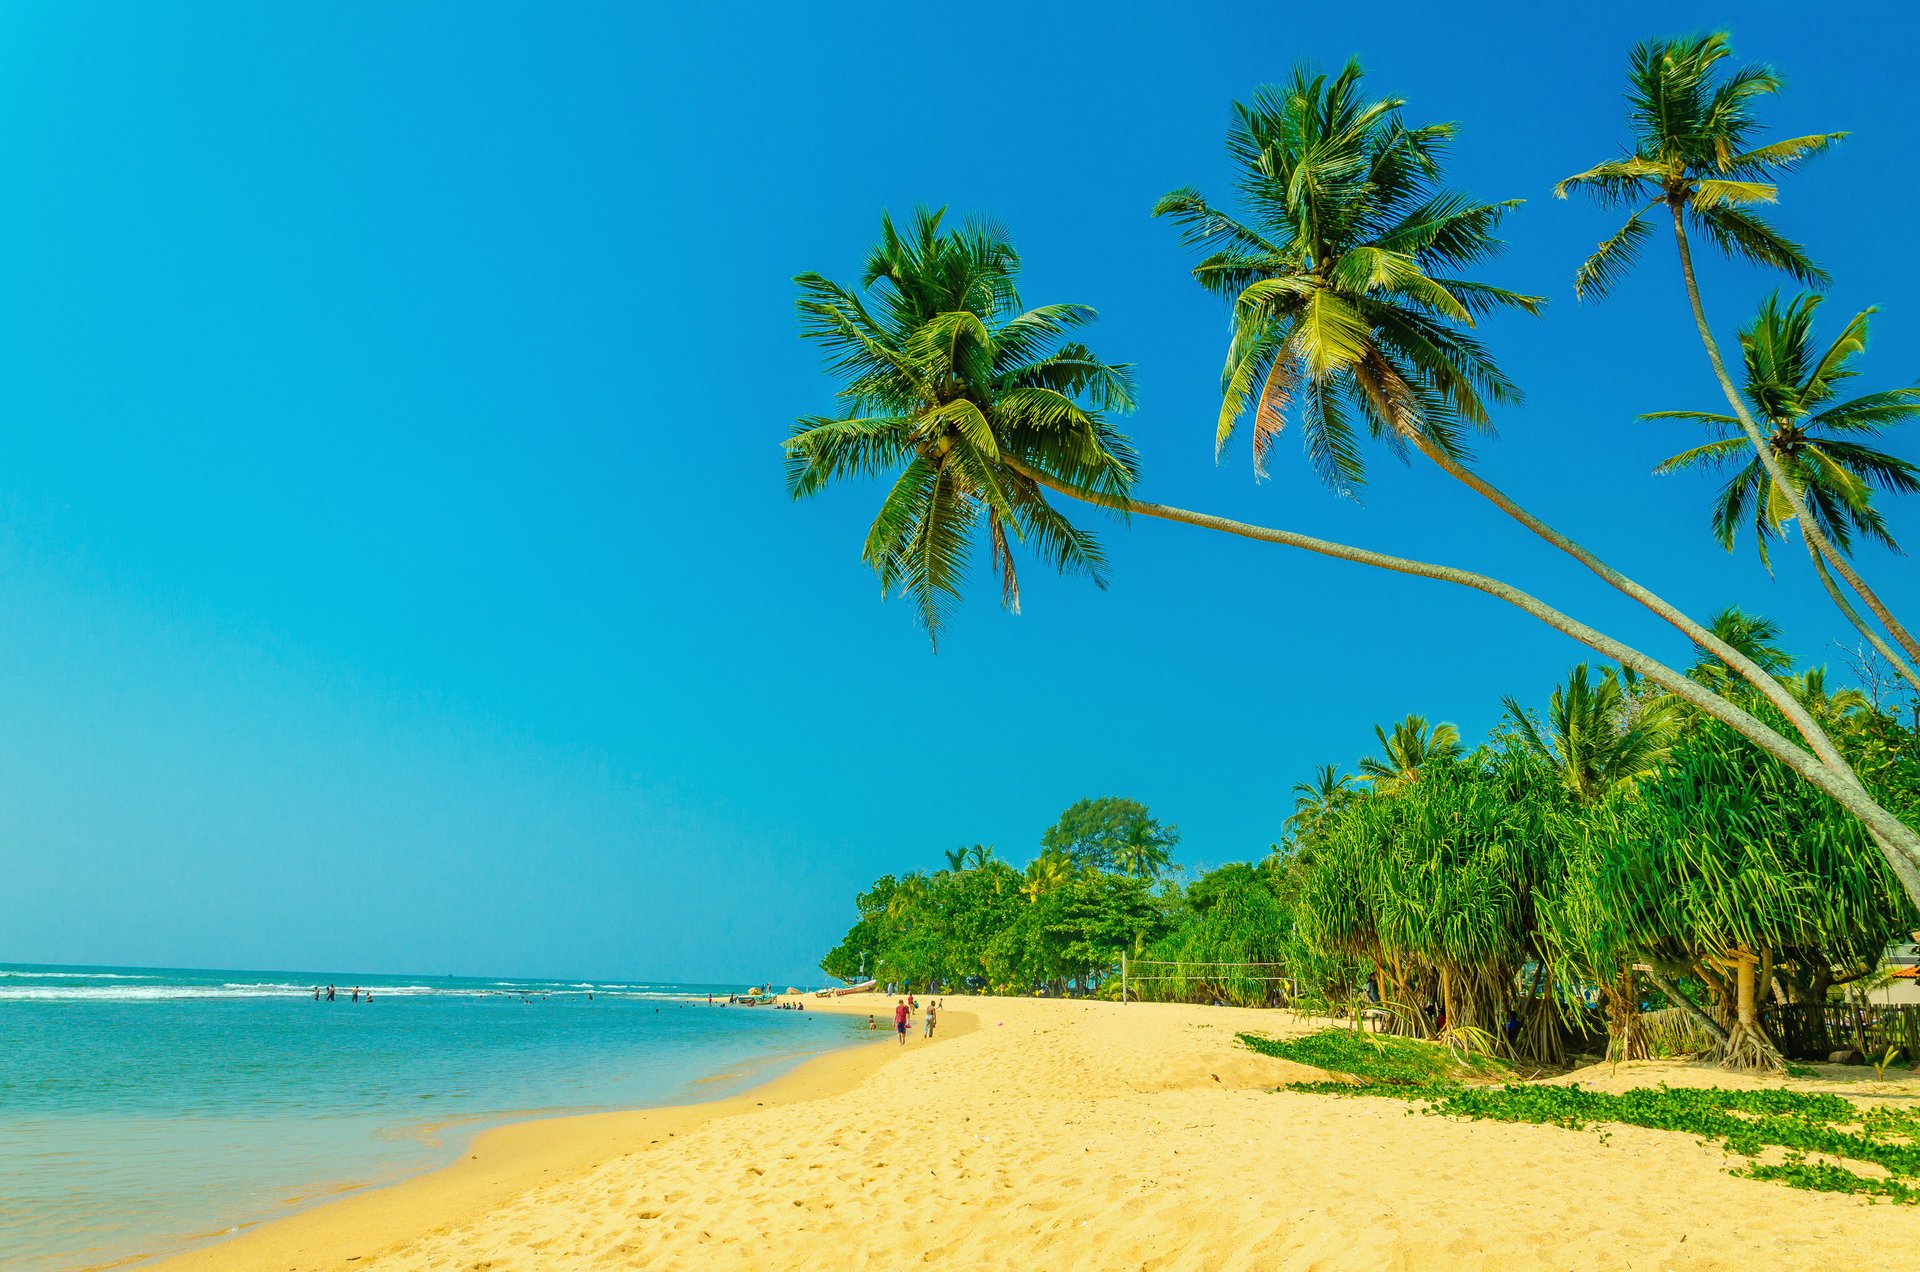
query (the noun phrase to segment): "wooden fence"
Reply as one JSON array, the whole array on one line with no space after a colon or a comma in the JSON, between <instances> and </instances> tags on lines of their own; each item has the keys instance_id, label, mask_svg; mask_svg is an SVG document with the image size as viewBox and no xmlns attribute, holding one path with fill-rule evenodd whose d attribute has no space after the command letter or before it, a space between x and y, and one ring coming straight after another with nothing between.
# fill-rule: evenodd
<instances>
[{"instance_id":1,"label":"wooden fence","mask_svg":"<svg viewBox=\"0 0 1920 1272\"><path fill-rule=\"evenodd\" d=\"M1787 1057L1798 1060L1826 1060L1834 1050L1857 1050L1870 1059L1879 1060L1891 1049L1902 1049L1909 1064L1920 1058L1920 1005L1884 1006L1828 1003L1777 1005L1762 1011L1762 1022Z\"/></svg>"}]
</instances>

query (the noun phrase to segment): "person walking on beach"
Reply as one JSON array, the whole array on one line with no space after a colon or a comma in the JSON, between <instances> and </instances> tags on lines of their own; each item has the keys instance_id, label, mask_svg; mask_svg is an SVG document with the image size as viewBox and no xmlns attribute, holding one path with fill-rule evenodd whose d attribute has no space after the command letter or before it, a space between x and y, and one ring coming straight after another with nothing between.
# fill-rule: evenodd
<instances>
[{"instance_id":1,"label":"person walking on beach","mask_svg":"<svg viewBox=\"0 0 1920 1272\"><path fill-rule=\"evenodd\" d=\"M924 1021L925 1037L930 1040L934 1035L938 1008L937 1002L930 1001L926 1009Z\"/></svg>"},{"instance_id":2,"label":"person walking on beach","mask_svg":"<svg viewBox=\"0 0 1920 1272\"><path fill-rule=\"evenodd\" d=\"M897 1035L900 1045L904 1046L907 1039L909 1023L909 1008L906 1000L902 999L896 1005L894 1016Z\"/></svg>"}]
</instances>

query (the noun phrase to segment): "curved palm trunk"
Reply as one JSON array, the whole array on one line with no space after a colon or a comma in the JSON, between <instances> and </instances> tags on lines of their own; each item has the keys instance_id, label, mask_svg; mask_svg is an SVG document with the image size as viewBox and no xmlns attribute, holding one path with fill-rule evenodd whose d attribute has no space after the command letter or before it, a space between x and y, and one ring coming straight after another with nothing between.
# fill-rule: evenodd
<instances>
[{"instance_id":1,"label":"curved palm trunk","mask_svg":"<svg viewBox=\"0 0 1920 1272\"><path fill-rule=\"evenodd\" d=\"M1747 438L1775 486L1783 492L1799 522L1803 535L1814 545L1866 605L1913 662L1920 662L1920 642L1902 626L1872 589L1860 577L1843 555L1836 551L1810 515L1800 492L1791 484L1726 369L1704 311L1679 202L1670 204L1682 273L1694 320L1712 369Z\"/></svg>"},{"instance_id":2,"label":"curved palm trunk","mask_svg":"<svg viewBox=\"0 0 1920 1272\"><path fill-rule=\"evenodd\" d=\"M1849 770L1833 768L1797 746L1748 713L1663 663L1561 612L1506 582L1467 570L1380 553L1293 532L1248 524L1219 516L1123 497L1104 496L1078 489L1003 454L1008 465L1049 490L1093 505L1295 548L1388 571L1446 582L1486 593L1509 604L1605 656L1635 670L1670 693L1725 724L1807 780L1860 820L1870 831L1909 898L1920 906L1920 836L1872 799Z\"/></svg>"},{"instance_id":3,"label":"curved palm trunk","mask_svg":"<svg viewBox=\"0 0 1920 1272\"><path fill-rule=\"evenodd\" d=\"M1880 634L1860 616L1833 578L1821 550L1813 541L1803 535L1803 540L1818 576L1834 603L1868 642L1916 691L1920 693L1920 674L1888 644Z\"/></svg>"},{"instance_id":4,"label":"curved palm trunk","mask_svg":"<svg viewBox=\"0 0 1920 1272\"><path fill-rule=\"evenodd\" d=\"M1497 506L1553 546L1570 555L1617 590L1635 600L1736 671L1786 717L1823 763L1852 777L1851 769L1816 720L1773 678L1749 658L1648 589L1620 573L1574 541L1530 513L1497 488L1415 431L1402 429L1402 435L1445 472Z\"/></svg>"}]
</instances>

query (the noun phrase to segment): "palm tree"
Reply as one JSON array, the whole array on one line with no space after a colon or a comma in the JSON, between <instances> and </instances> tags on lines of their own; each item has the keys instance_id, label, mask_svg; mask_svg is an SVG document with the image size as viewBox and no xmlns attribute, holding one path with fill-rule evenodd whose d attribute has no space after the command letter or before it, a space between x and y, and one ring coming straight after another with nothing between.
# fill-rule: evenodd
<instances>
[{"instance_id":1,"label":"palm tree","mask_svg":"<svg viewBox=\"0 0 1920 1272\"><path fill-rule=\"evenodd\" d=\"M1906 387L1835 402L1839 383L1858 374L1850 364L1865 347L1871 308L1858 313L1824 351L1815 349L1811 322L1822 297L1806 293L1782 308L1777 295L1764 302L1756 319L1740 335L1745 367L1745 397L1756 418L1767 421L1767 444L1781 471L1786 472L1825 539L1839 552L1850 553L1855 533L1899 550L1872 500L1873 489L1906 494L1920 489L1920 468L1856 438L1920 416L1920 387ZM1717 540L1731 552L1743 521L1751 523L1761 560L1770 566L1768 544L1795 514L1730 414L1698 411L1661 411L1641 418L1686 420L1704 424L1719 437L1667 459L1653 471L1662 474L1695 467L1736 468L1714 502L1712 525ZM1920 677L1857 612L1836 583L1813 538L1803 535L1812 563L1834 602L1875 648L1919 690Z\"/></svg>"},{"instance_id":2,"label":"palm tree","mask_svg":"<svg viewBox=\"0 0 1920 1272\"><path fill-rule=\"evenodd\" d=\"M887 904L887 917L897 920L908 917L931 897L932 891L926 875L918 870L903 876L898 882Z\"/></svg>"},{"instance_id":3,"label":"palm tree","mask_svg":"<svg viewBox=\"0 0 1920 1272\"><path fill-rule=\"evenodd\" d=\"M1156 878L1174 867L1167 841L1164 837L1153 835L1135 835L1121 842L1114 848L1114 861L1124 875L1130 878L1139 877Z\"/></svg>"},{"instance_id":4,"label":"palm tree","mask_svg":"<svg viewBox=\"0 0 1920 1272\"><path fill-rule=\"evenodd\" d=\"M822 344L847 404L845 417L804 417L786 442L789 487L797 497L812 496L837 480L897 474L867 541L866 558L884 580L916 591L922 621L937 621L965 583L966 535L1000 496L1018 490L1020 516L1012 524L1042 550L1070 540L1075 547L1050 559L1069 570L1098 551L1092 540L1043 501L1042 489L1117 513L1151 517L1477 590L1512 605L1727 724L1873 827L1905 884L1920 901L1920 836L1872 799L1807 713L1781 691L1782 712L1808 739L1811 755L1740 706L1636 649L1491 576L1133 498L1132 449L1101 412L1126 407L1126 373L1044 333L1091 316L1082 306L1048 306L1009 318L1019 259L996 230L943 231L936 218L923 217L911 247L886 224L863 290L874 295L878 318L859 295L811 274L800 278L803 335ZM1009 371L1007 349L1020 345L1034 356ZM990 529L1005 596L1011 557L999 551ZM1026 367L1035 379L1051 378L1052 387L1032 389ZM926 333L953 333L945 346ZM1005 337L988 358L996 329Z\"/></svg>"},{"instance_id":5,"label":"palm tree","mask_svg":"<svg viewBox=\"0 0 1920 1272\"><path fill-rule=\"evenodd\" d=\"M883 214L881 242L870 253L862 283L872 302L815 274L798 277L803 333L820 344L842 383L843 416L805 418L787 442L789 488L797 498L814 494L836 479L899 472L867 536L862 557L877 571L884 590L911 595L926 631L936 642L945 613L960 595L972 537L984 530L1006 607L1017 612L1019 593L1013 547L1017 542L1063 573L1083 573L1104 587L1104 558L1096 542L1047 503L1038 478L1043 475L1090 494L1123 498L1136 478L1130 443L1107 423L1101 412L1132 407L1129 368L1101 362L1066 336L1095 317L1086 306L1060 304L1023 311L1014 285L1019 261L1004 233L978 221L944 232L942 213L921 211L905 235Z\"/></svg>"},{"instance_id":6,"label":"palm tree","mask_svg":"<svg viewBox=\"0 0 1920 1272\"><path fill-rule=\"evenodd\" d=\"M1323 764L1316 767L1313 779L1295 783L1291 789L1295 799L1294 812L1285 820L1288 831L1296 836L1309 832L1324 817L1340 808L1354 796L1353 775L1342 773L1333 764Z\"/></svg>"},{"instance_id":7,"label":"palm tree","mask_svg":"<svg viewBox=\"0 0 1920 1272\"><path fill-rule=\"evenodd\" d=\"M1801 246L1784 237L1755 208L1778 200L1776 178L1831 147L1846 133L1816 133L1759 145L1755 104L1782 87L1777 73L1762 64L1724 70L1720 64L1732 55L1728 35L1722 33L1644 42L1631 51L1628 79L1630 143L1627 155L1606 161L1557 184L1556 196L1585 192L1605 208L1633 208L1626 223L1599 246L1575 275L1576 294L1603 296L1627 273L1653 230L1648 216L1664 208L1672 225L1680 266L1697 332L1740 429L1773 483L1770 489L1798 521L1811 547L1844 578L1912 662L1920 662L1920 645L1830 541L1730 377L1703 307L1692 258L1690 229L1725 255L1779 270L1808 285L1823 286L1828 279Z\"/></svg>"},{"instance_id":8,"label":"palm tree","mask_svg":"<svg viewBox=\"0 0 1920 1272\"><path fill-rule=\"evenodd\" d=\"M1778 623L1763 616L1749 613L1736 606L1728 606L1715 615L1710 628L1720 643L1737 649L1750 662L1763 668L1770 677L1779 678L1792 668L1793 658L1780 644L1784 634ZM1689 677L1719 693L1730 694L1737 690L1725 663L1705 646L1697 646L1700 659L1688 672Z\"/></svg>"},{"instance_id":9,"label":"palm tree","mask_svg":"<svg viewBox=\"0 0 1920 1272\"><path fill-rule=\"evenodd\" d=\"M1455 760L1461 753L1458 731L1454 725L1445 723L1430 726L1423 716L1410 714L1393 726L1391 733L1376 724L1375 732L1381 746L1381 756L1361 758L1358 766L1362 776L1377 793L1391 793L1419 780L1423 770L1430 764Z\"/></svg>"},{"instance_id":10,"label":"palm tree","mask_svg":"<svg viewBox=\"0 0 1920 1272\"><path fill-rule=\"evenodd\" d=\"M1825 667L1814 667L1785 679L1786 686L1816 717L1832 725L1838 725L1853 717L1873 712L1871 699L1858 688L1846 687L1834 692L1827 687Z\"/></svg>"},{"instance_id":11,"label":"palm tree","mask_svg":"<svg viewBox=\"0 0 1920 1272\"><path fill-rule=\"evenodd\" d=\"M943 851L949 872L958 873L967 868L969 859L967 848L956 848Z\"/></svg>"},{"instance_id":12,"label":"palm tree","mask_svg":"<svg viewBox=\"0 0 1920 1272\"><path fill-rule=\"evenodd\" d=\"M1226 146L1239 167L1249 215L1243 221L1218 209L1191 187L1171 192L1154 209L1182 226L1186 243L1208 253L1192 273L1204 288L1233 304L1233 331L1215 440L1221 448L1252 406L1254 463L1261 472L1273 436L1298 400L1305 450L1322 480L1343 492L1365 480L1354 420L1399 453L1406 443L1459 456L1462 427L1487 428L1487 403L1517 403L1521 394L1471 332L1476 316L1511 307L1535 314L1542 300L1459 276L1501 248L1492 231L1517 202L1479 203L1438 184L1440 154L1454 132L1453 124L1403 125L1400 99L1365 100L1357 61L1331 79L1299 67L1285 86L1263 88L1236 109Z\"/></svg>"},{"instance_id":13,"label":"palm tree","mask_svg":"<svg viewBox=\"0 0 1920 1272\"><path fill-rule=\"evenodd\" d=\"M1564 787L1583 803L1591 803L1613 792L1630 790L1639 780L1656 770L1665 757L1676 723L1670 699L1635 702L1615 668L1603 669L1597 679L1590 678L1588 664L1576 665L1564 686L1557 686L1549 699L1544 728L1511 696L1502 702L1524 748L1557 772Z\"/></svg>"},{"instance_id":14,"label":"palm tree","mask_svg":"<svg viewBox=\"0 0 1920 1272\"><path fill-rule=\"evenodd\" d=\"M1026 871L1022 892L1030 902L1035 902L1070 881L1073 875L1073 864L1064 852L1049 850L1042 853L1032 861Z\"/></svg>"},{"instance_id":15,"label":"palm tree","mask_svg":"<svg viewBox=\"0 0 1920 1272\"><path fill-rule=\"evenodd\" d=\"M1206 253L1193 273L1204 288L1233 301L1233 335L1223 379L1223 404L1215 430L1217 448L1251 408L1256 470L1295 401L1304 401L1302 429L1309 461L1330 486L1346 492L1365 472L1352 415L1396 455L1410 448L1695 642L1713 645L1707 629L1514 501L1464 462L1464 431L1488 426L1487 404L1517 401L1518 392L1470 330L1478 317L1503 309L1537 310L1539 300L1458 275L1503 249L1494 232L1514 202L1480 203L1440 184L1440 157L1454 130L1451 124L1405 125L1400 98L1363 99L1357 63L1330 80L1299 69L1283 88L1263 90L1237 111L1226 145L1238 168L1246 216L1234 217L1189 188L1172 192L1155 209L1182 225L1186 243ZM1743 663L1734 649L1713 650L1773 704L1842 783L1861 784L1815 721L1760 669ZM1920 839L1915 839L1915 883L1920 888Z\"/></svg>"},{"instance_id":16,"label":"palm tree","mask_svg":"<svg viewBox=\"0 0 1920 1272\"><path fill-rule=\"evenodd\" d=\"M965 851L969 868L983 868L995 857L995 846L976 843Z\"/></svg>"}]
</instances>

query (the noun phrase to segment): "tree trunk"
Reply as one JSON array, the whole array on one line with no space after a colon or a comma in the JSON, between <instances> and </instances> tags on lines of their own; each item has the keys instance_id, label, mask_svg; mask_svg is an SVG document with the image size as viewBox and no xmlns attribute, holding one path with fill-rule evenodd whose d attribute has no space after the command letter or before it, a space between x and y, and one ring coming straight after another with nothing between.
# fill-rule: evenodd
<instances>
[{"instance_id":1,"label":"tree trunk","mask_svg":"<svg viewBox=\"0 0 1920 1272\"><path fill-rule=\"evenodd\" d=\"M1728 726L1824 792L1867 827L1910 900L1920 906L1920 836L1877 803L1846 768L1836 769L1809 754L1740 708L1664 664L1551 607L1512 585L1471 571L1389 555L1304 535L1121 496L1106 496L1082 490L1003 455L1012 468L1044 487L1098 507L1137 514L1289 547L1394 572L1446 582L1486 593L1511 605L1607 657L1639 672L1649 680Z\"/></svg>"},{"instance_id":2,"label":"tree trunk","mask_svg":"<svg viewBox=\"0 0 1920 1272\"><path fill-rule=\"evenodd\" d=\"M1612 568L1590 551L1534 516L1504 493L1416 431L1402 427L1401 434L1446 473L1470 488L1546 541L1574 558L1610 585L1648 609L1735 671L1780 711L1824 763L1853 777L1850 767L1817 720L1775 679L1742 653L1659 596Z\"/></svg>"},{"instance_id":3,"label":"tree trunk","mask_svg":"<svg viewBox=\"0 0 1920 1272\"><path fill-rule=\"evenodd\" d=\"M1726 1030L1714 1018L1669 980L1652 967L1643 965L1635 969L1643 974L1673 1002L1683 1008L1715 1041L1717 1047L1724 1048L1728 1038Z\"/></svg>"},{"instance_id":4,"label":"tree trunk","mask_svg":"<svg viewBox=\"0 0 1920 1272\"><path fill-rule=\"evenodd\" d=\"M1825 589L1836 606L1876 652L1892 666L1916 691L1920 693L1920 674L1888 644L1880 634L1858 614L1833 578L1821 550L1812 540L1803 535L1802 539L1816 571Z\"/></svg>"},{"instance_id":5,"label":"tree trunk","mask_svg":"<svg viewBox=\"0 0 1920 1272\"><path fill-rule=\"evenodd\" d=\"M1784 1070L1784 1059L1765 1032L1758 1017L1758 978L1759 961L1750 951L1733 951L1731 969L1734 991L1734 1017L1725 1043L1712 1058L1729 1070L1779 1072Z\"/></svg>"},{"instance_id":6,"label":"tree trunk","mask_svg":"<svg viewBox=\"0 0 1920 1272\"><path fill-rule=\"evenodd\" d=\"M1902 626L1841 553L1837 553L1810 515L1800 492L1792 485L1727 371L1704 311L1693 265L1680 202L1669 201L1685 286L1693 316L1713 371L1746 436L1773 483L1783 492L1806 538L1839 573L1913 662L1920 662L1920 642Z\"/></svg>"},{"instance_id":7,"label":"tree trunk","mask_svg":"<svg viewBox=\"0 0 1920 1272\"><path fill-rule=\"evenodd\" d=\"M1611 1063L1651 1058L1651 1051L1644 1021L1640 1012L1634 971L1629 967L1620 972L1606 990L1607 1000L1606 1008L1609 1037L1608 1052Z\"/></svg>"}]
</instances>

